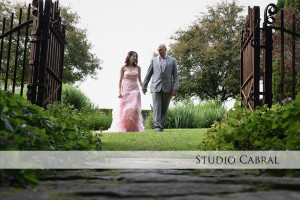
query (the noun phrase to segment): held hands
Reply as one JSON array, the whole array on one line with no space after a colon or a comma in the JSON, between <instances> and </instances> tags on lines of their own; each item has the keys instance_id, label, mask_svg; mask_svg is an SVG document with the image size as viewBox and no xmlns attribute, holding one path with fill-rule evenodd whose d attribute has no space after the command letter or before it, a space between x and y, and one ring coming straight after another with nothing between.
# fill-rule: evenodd
<instances>
[{"instance_id":1,"label":"held hands","mask_svg":"<svg viewBox=\"0 0 300 200\"><path fill-rule=\"evenodd\" d=\"M122 98L122 94L120 92L118 98Z\"/></svg>"},{"instance_id":2,"label":"held hands","mask_svg":"<svg viewBox=\"0 0 300 200\"><path fill-rule=\"evenodd\" d=\"M177 90L173 90L172 92L172 96L176 96L177 94Z\"/></svg>"},{"instance_id":3,"label":"held hands","mask_svg":"<svg viewBox=\"0 0 300 200\"><path fill-rule=\"evenodd\" d=\"M176 96L177 94L177 90L173 90L172 92L172 96ZM147 92L147 90L146 89L142 89L143 94L145 95Z\"/></svg>"},{"instance_id":4,"label":"held hands","mask_svg":"<svg viewBox=\"0 0 300 200\"><path fill-rule=\"evenodd\" d=\"M176 96L178 92L176 91L178 90L172 90L172 96ZM147 89L142 89L143 94L146 95L147 91ZM141 88L142 86L142 82L140 82Z\"/></svg>"}]
</instances>

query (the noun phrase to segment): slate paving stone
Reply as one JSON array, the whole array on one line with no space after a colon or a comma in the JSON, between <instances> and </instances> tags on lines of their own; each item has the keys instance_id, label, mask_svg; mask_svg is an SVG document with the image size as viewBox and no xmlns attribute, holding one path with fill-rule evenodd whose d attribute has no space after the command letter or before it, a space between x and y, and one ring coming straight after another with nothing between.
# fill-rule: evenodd
<instances>
[{"instance_id":1,"label":"slate paving stone","mask_svg":"<svg viewBox=\"0 0 300 200\"><path fill-rule=\"evenodd\" d=\"M300 198L300 192L282 191L255 191L257 192L237 193L227 195L213 196L194 195L190 195L182 197L175 197L167 198L167 200L203 200L253 200L299 200Z\"/></svg>"},{"instance_id":2,"label":"slate paving stone","mask_svg":"<svg viewBox=\"0 0 300 200\"><path fill-rule=\"evenodd\" d=\"M207 200L232 199L241 199L245 200L250 199L268 199L272 200L287 199L300 199L300 178L292 177L279 177L259 176L259 172L255 170L162 170L152 169L136 170L130 169L126 170L122 169L117 169L113 170L57 170L54 175L41 179L40 185L29 190L17 188L9 187L0 188L0 199L11 200L49 200L53 199L62 200L71 200L114 199L132 199L136 200L141 199L166 199L170 200L189 199L203 199Z\"/></svg>"}]
</instances>

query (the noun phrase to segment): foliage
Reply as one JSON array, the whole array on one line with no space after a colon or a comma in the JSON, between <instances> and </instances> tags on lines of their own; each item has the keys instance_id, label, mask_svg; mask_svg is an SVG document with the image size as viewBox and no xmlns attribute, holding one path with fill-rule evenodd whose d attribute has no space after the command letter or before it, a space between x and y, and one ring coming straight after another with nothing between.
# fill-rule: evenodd
<instances>
[{"instance_id":1,"label":"foliage","mask_svg":"<svg viewBox=\"0 0 300 200\"><path fill-rule=\"evenodd\" d=\"M291 7L296 6L298 13L300 10L300 1L298 0L278 0L277 3L277 5L278 9L282 9L286 8L284 9Z\"/></svg>"},{"instance_id":2,"label":"foliage","mask_svg":"<svg viewBox=\"0 0 300 200\"><path fill-rule=\"evenodd\" d=\"M181 128L208 128L213 124L215 120L219 120L222 119L225 113L225 108L223 107L221 102L212 100L208 100L200 103L196 105L191 101L176 102L173 108L170 108L167 114L167 119L165 123L165 128L169 129L174 128L178 129ZM150 129L154 128L153 121L153 112L148 117L146 121L145 128Z\"/></svg>"},{"instance_id":3,"label":"foliage","mask_svg":"<svg viewBox=\"0 0 300 200\"><path fill-rule=\"evenodd\" d=\"M90 130L106 130L109 128L110 128L112 121L112 117L111 113L109 114L107 114L101 111L101 109L97 109L98 108L89 111L85 111L82 113L84 116L83 121L84 119L84 123L88 126Z\"/></svg>"},{"instance_id":4,"label":"foliage","mask_svg":"<svg viewBox=\"0 0 300 200\"><path fill-rule=\"evenodd\" d=\"M144 123L144 128L147 129L154 129L153 118L153 112L150 112L147 117L146 120L145 125Z\"/></svg>"},{"instance_id":5,"label":"foliage","mask_svg":"<svg viewBox=\"0 0 300 200\"><path fill-rule=\"evenodd\" d=\"M150 114L151 116L152 110L147 110L149 109L145 110L140 111L142 112L142 116L144 120L145 123L146 121L149 116Z\"/></svg>"},{"instance_id":6,"label":"foliage","mask_svg":"<svg viewBox=\"0 0 300 200\"><path fill-rule=\"evenodd\" d=\"M89 76L95 79L98 71L102 69L101 65L102 61L92 52L93 45L88 41L87 30L79 27L80 17L77 12L73 11L72 8L59 5L61 12L62 24L66 25L66 42L68 43L65 47L64 64L63 77L62 79L64 83L73 83L85 80ZM10 26L10 19L11 13L15 12L14 27L18 25L18 21L20 13L19 9L23 8L22 22L25 22L27 17L27 10L28 6L24 1L23 3L6 0L0 0L0 26L2 30L3 17L6 17L6 32ZM23 58L23 52L19 55L17 70L17 76L18 84L20 84ZM16 46L12 44L10 68L13 69L15 64L15 59ZM24 51L25 29L22 29L20 33L21 37L19 53ZM26 65L28 66L30 55L30 44L29 42L27 52L27 57L25 61ZM8 49L8 37L4 41L4 49ZM16 34L13 34L12 43L16 44ZM2 59L2 66L6 66L6 59ZM7 58L7 51L4 51L3 58ZM25 77L28 77L28 70L25 70ZM30 34L33 26L30 26L29 33ZM12 69L9 73L12 78ZM3 72L6 70L3 70L1 79L3 80Z\"/></svg>"},{"instance_id":7,"label":"foliage","mask_svg":"<svg viewBox=\"0 0 300 200\"><path fill-rule=\"evenodd\" d=\"M63 81L66 83L74 83L78 81L84 81L88 75L94 79L98 78L97 77L97 71L102 69L101 65L102 61L100 61L98 57L92 51L93 45L88 41L87 36L87 29L79 28L80 17L77 12L73 11L70 7L65 7L60 5L62 19L62 23L66 25L66 39L68 43L66 47L64 64L64 68Z\"/></svg>"},{"instance_id":8,"label":"foliage","mask_svg":"<svg viewBox=\"0 0 300 200\"><path fill-rule=\"evenodd\" d=\"M110 114L111 116L112 112L112 109L100 108L99 109L100 111L108 115Z\"/></svg>"},{"instance_id":9,"label":"foliage","mask_svg":"<svg viewBox=\"0 0 300 200\"><path fill-rule=\"evenodd\" d=\"M281 67L281 31L275 31L273 36L274 40L273 66L272 81L272 85L273 97L272 99L274 103L279 103L280 99L280 89ZM291 91L292 85L292 38L291 34L286 33L284 37L284 78L283 76L284 82L284 88L283 92L286 97L292 97L292 89ZM295 62L295 83L296 81L295 90L296 94L300 92L300 38L296 36L296 46L295 51L296 49ZM292 17L293 13L297 13L295 8L284 6L284 25L287 30L292 30ZM296 16L296 33L300 33L299 25L300 16L299 12ZM281 21L281 16L279 13L276 17L274 26L280 27Z\"/></svg>"},{"instance_id":10,"label":"foliage","mask_svg":"<svg viewBox=\"0 0 300 200\"><path fill-rule=\"evenodd\" d=\"M165 128L194 128L194 124L193 122L195 117L195 113L193 109L194 107L194 105L192 101L186 101L188 102L183 102L181 105L179 102L175 103L175 104L174 108L170 109L167 114L167 118L165 124Z\"/></svg>"},{"instance_id":11,"label":"foliage","mask_svg":"<svg viewBox=\"0 0 300 200\"><path fill-rule=\"evenodd\" d=\"M226 115L226 119L216 122L208 129L202 142L200 148L204 150L300 150L300 93L296 96L296 101L289 98L285 100L285 104L281 107L279 104L273 105L273 107L269 109L268 107L257 107L253 113L243 105L241 106L239 101L236 101L234 108L229 111Z\"/></svg>"},{"instance_id":12,"label":"foliage","mask_svg":"<svg viewBox=\"0 0 300 200\"><path fill-rule=\"evenodd\" d=\"M198 97L201 99L218 99L222 101L234 96L239 93L240 59L239 60L240 46L240 31L244 24L244 18L241 14L243 7L238 6L236 1L229 2L225 1L218 3L215 7L208 7L208 13L204 13L199 17L185 30L179 30L170 38L175 41L170 46L170 55L177 59L179 75L180 86L177 99L188 99L191 97Z\"/></svg>"},{"instance_id":13,"label":"foliage","mask_svg":"<svg viewBox=\"0 0 300 200\"><path fill-rule=\"evenodd\" d=\"M94 105L86 95L79 89L69 84L65 84L63 85L62 96L62 103L68 105L73 105L75 110L76 108L80 113L82 117L83 124L84 124L91 130L104 130L109 128L112 121L112 117L111 110L107 109L100 109L95 106Z\"/></svg>"},{"instance_id":14,"label":"foliage","mask_svg":"<svg viewBox=\"0 0 300 200\"><path fill-rule=\"evenodd\" d=\"M225 113L226 111L224 107L222 103L223 102L210 100L211 101L202 102L193 108L195 114L194 123L194 127L200 128L209 128L216 120L218 121L224 118Z\"/></svg>"},{"instance_id":15,"label":"foliage","mask_svg":"<svg viewBox=\"0 0 300 200\"><path fill-rule=\"evenodd\" d=\"M35 185L39 182L36 176L36 173L41 170L27 169L19 170L21 169L14 169L6 170L0 169L0 174L2 175L0 178L0 182L1 180L0 187L1 185L3 186L12 185L16 187L29 187L29 185Z\"/></svg>"},{"instance_id":16,"label":"foliage","mask_svg":"<svg viewBox=\"0 0 300 200\"><path fill-rule=\"evenodd\" d=\"M81 113L73 109L73 106L68 106L61 104L50 105L47 110L32 104L28 101L23 99L21 96L14 94L7 94L1 90L0 93L1 101L0 99L1 120L0 129L1 137L0 150L55 150L94 149L98 149L100 148L99 144L96 144L88 126L83 122Z\"/></svg>"},{"instance_id":17,"label":"foliage","mask_svg":"<svg viewBox=\"0 0 300 200\"><path fill-rule=\"evenodd\" d=\"M62 103L67 104L73 105L75 109L82 110L80 109L90 110L94 107L89 98L79 89L69 84L63 84L62 93Z\"/></svg>"},{"instance_id":18,"label":"foliage","mask_svg":"<svg viewBox=\"0 0 300 200\"><path fill-rule=\"evenodd\" d=\"M73 106L57 105L59 104L50 105L47 110L32 104L28 101L23 99L20 95L14 94L0 90L0 109L1 113L0 120L0 150L101 150L101 143L100 139L94 137L83 119L84 117L78 111L73 109ZM9 184L16 185L21 185L25 187L33 183L36 183L35 175L35 171L25 170L11 172L10 170L1 170L2 176L0 177L0 181L6 181L11 180L10 176L15 175L15 179Z\"/></svg>"},{"instance_id":19,"label":"foliage","mask_svg":"<svg viewBox=\"0 0 300 200\"><path fill-rule=\"evenodd\" d=\"M272 100L273 104L280 103L280 80L281 76L280 61L280 57L275 57L277 58L273 59L272 74ZM286 89L286 86L285 87Z\"/></svg>"}]
</instances>

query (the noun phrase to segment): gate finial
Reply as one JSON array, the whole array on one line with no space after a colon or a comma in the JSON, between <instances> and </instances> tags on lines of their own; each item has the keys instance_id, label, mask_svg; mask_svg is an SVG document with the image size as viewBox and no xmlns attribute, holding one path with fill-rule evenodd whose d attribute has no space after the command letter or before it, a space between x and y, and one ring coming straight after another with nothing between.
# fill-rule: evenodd
<instances>
[{"instance_id":1,"label":"gate finial","mask_svg":"<svg viewBox=\"0 0 300 200\"><path fill-rule=\"evenodd\" d=\"M264 25L266 26L268 24L273 24L275 21L275 17L273 16L277 13L277 9L278 10L276 5L272 3L270 4L265 8L264 15Z\"/></svg>"}]
</instances>

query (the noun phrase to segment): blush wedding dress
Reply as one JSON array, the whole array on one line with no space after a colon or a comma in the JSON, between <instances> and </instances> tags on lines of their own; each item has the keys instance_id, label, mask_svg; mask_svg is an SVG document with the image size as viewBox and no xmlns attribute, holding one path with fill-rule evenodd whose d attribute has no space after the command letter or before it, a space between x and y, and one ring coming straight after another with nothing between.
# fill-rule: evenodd
<instances>
[{"instance_id":1,"label":"blush wedding dress","mask_svg":"<svg viewBox=\"0 0 300 200\"><path fill-rule=\"evenodd\" d=\"M113 119L112 123L111 128L104 132L144 132L143 119L141 113L141 95L138 82L138 73L137 69L136 69L132 71L126 70L124 73L122 86L121 91L122 96L120 99L119 107L117 109L113 109Z\"/></svg>"}]
</instances>

